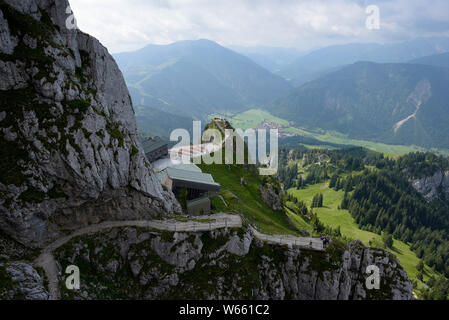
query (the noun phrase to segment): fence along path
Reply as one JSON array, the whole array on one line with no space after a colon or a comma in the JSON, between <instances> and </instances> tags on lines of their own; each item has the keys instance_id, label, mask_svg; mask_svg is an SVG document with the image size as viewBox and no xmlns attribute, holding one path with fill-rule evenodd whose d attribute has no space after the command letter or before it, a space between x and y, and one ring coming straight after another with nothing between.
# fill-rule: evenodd
<instances>
[{"instance_id":1,"label":"fence along path","mask_svg":"<svg viewBox=\"0 0 449 320\"><path fill-rule=\"evenodd\" d=\"M268 243L275 244L286 245L290 247L299 247L319 251L323 251L325 250L323 241L321 239L309 237L297 237L289 235L269 235L261 233L254 228L255 227L250 226L252 232L255 237L260 240Z\"/></svg>"}]
</instances>

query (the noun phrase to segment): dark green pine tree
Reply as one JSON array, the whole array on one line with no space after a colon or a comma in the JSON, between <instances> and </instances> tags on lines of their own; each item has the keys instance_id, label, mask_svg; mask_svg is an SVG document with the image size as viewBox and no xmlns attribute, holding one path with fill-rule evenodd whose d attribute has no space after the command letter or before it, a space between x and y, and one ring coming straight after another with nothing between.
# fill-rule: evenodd
<instances>
[{"instance_id":1,"label":"dark green pine tree","mask_svg":"<svg viewBox=\"0 0 449 320\"><path fill-rule=\"evenodd\" d=\"M312 208L319 208L323 207L323 203L324 199L323 194L317 194L313 197L312 204Z\"/></svg>"},{"instance_id":2,"label":"dark green pine tree","mask_svg":"<svg viewBox=\"0 0 449 320\"><path fill-rule=\"evenodd\" d=\"M346 179L345 187L344 185L345 192L351 192L353 187L353 183L352 176L349 176L347 180Z\"/></svg>"},{"instance_id":3,"label":"dark green pine tree","mask_svg":"<svg viewBox=\"0 0 449 320\"><path fill-rule=\"evenodd\" d=\"M329 186L329 188L333 188L336 187L337 182L338 178L337 174L334 174L331 179Z\"/></svg>"},{"instance_id":4,"label":"dark green pine tree","mask_svg":"<svg viewBox=\"0 0 449 320\"><path fill-rule=\"evenodd\" d=\"M335 190L338 191L341 189L342 182L343 181L339 178L338 177L335 185Z\"/></svg>"},{"instance_id":5,"label":"dark green pine tree","mask_svg":"<svg viewBox=\"0 0 449 320\"><path fill-rule=\"evenodd\" d=\"M297 182L296 186L297 190L299 190L303 188L304 184L304 182L302 176L299 176L297 180Z\"/></svg>"},{"instance_id":6,"label":"dark green pine tree","mask_svg":"<svg viewBox=\"0 0 449 320\"><path fill-rule=\"evenodd\" d=\"M344 197L340 206L341 209L343 210L347 210L349 207L349 193L347 192L345 192Z\"/></svg>"},{"instance_id":7,"label":"dark green pine tree","mask_svg":"<svg viewBox=\"0 0 449 320\"><path fill-rule=\"evenodd\" d=\"M386 247L391 249L393 246L393 238L391 234L386 232L382 235L382 239L385 246Z\"/></svg>"}]
</instances>

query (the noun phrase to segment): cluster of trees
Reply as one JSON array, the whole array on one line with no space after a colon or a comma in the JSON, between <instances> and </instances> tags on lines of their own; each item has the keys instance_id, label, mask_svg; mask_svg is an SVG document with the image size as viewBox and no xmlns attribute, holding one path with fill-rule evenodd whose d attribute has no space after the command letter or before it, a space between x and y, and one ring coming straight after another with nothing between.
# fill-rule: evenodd
<instances>
[{"instance_id":1,"label":"cluster of trees","mask_svg":"<svg viewBox=\"0 0 449 320\"><path fill-rule=\"evenodd\" d=\"M323 206L324 199L323 194L319 193L321 194L317 194L313 197L312 204L311 208L322 208Z\"/></svg>"},{"instance_id":2,"label":"cluster of trees","mask_svg":"<svg viewBox=\"0 0 449 320\"><path fill-rule=\"evenodd\" d=\"M345 243L347 243L352 240L342 235L341 230L342 229L338 226L335 228L323 224L320 220L317 214L315 214L312 210L310 214L311 217L309 221L309 222L312 226L315 232L319 234L324 234L328 236L330 236L334 239L338 239L344 242Z\"/></svg>"},{"instance_id":3,"label":"cluster of trees","mask_svg":"<svg viewBox=\"0 0 449 320\"><path fill-rule=\"evenodd\" d=\"M438 279L432 278L428 280L427 284L429 288L427 288L421 291L421 295L422 299L427 300L445 300L449 299L449 280L441 276L437 278Z\"/></svg>"},{"instance_id":4,"label":"cluster of trees","mask_svg":"<svg viewBox=\"0 0 449 320\"><path fill-rule=\"evenodd\" d=\"M315 233L323 233L334 238L337 238L345 242L349 242L350 240L342 235L340 227L334 228L324 225L320 220L317 214L313 213L313 209L309 209L303 201L299 201L297 198L290 194L284 194L282 197L282 201L284 205L294 213L300 216L311 225Z\"/></svg>"},{"instance_id":5,"label":"cluster of trees","mask_svg":"<svg viewBox=\"0 0 449 320\"><path fill-rule=\"evenodd\" d=\"M304 217L308 217L309 215L309 210L306 204L302 201L300 201L295 197L290 194L286 193L281 198L283 205L290 209L290 210L296 214Z\"/></svg>"},{"instance_id":6,"label":"cluster of trees","mask_svg":"<svg viewBox=\"0 0 449 320\"><path fill-rule=\"evenodd\" d=\"M278 171L278 177L280 181L284 184L284 188L287 189L294 188L298 185L296 179L298 175L298 165L297 163L292 165L286 166L281 166Z\"/></svg>"},{"instance_id":7,"label":"cluster of trees","mask_svg":"<svg viewBox=\"0 0 449 320\"><path fill-rule=\"evenodd\" d=\"M318 150L280 149L279 158L280 167L278 173L279 180L281 181L286 189L293 188L301 189L311 185L321 183L331 179L331 187L337 190L352 188L351 181L347 187L348 179L340 178L341 174L364 170L365 164L365 160L361 157L364 156L369 161L377 160L375 154L360 148L354 148L335 151L325 150ZM299 172L299 163L301 163L301 168L305 170L303 173Z\"/></svg>"},{"instance_id":8,"label":"cluster of trees","mask_svg":"<svg viewBox=\"0 0 449 320\"><path fill-rule=\"evenodd\" d=\"M438 171L446 171L449 167L449 158L438 156L432 153L417 152L399 158L394 164L397 169L401 171L405 170L410 177L418 178L432 176Z\"/></svg>"},{"instance_id":9,"label":"cluster of trees","mask_svg":"<svg viewBox=\"0 0 449 320\"><path fill-rule=\"evenodd\" d=\"M343 190L346 192L351 192L353 189L354 184L358 182L358 179L353 177L354 176L350 175L346 178L340 178L339 174L334 174L331 179L329 185L329 187L336 190L337 191Z\"/></svg>"},{"instance_id":10,"label":"cluster of trees","mask_svg":"<svg viewBox=\"0 0 449 320\"><path fill-rule=\"evenodd\" d=\"M382 236L382 240L385 247L390 249L393 248L394 240L392 235L386 232L384 232Z\"/></svg>"}]
</instances>

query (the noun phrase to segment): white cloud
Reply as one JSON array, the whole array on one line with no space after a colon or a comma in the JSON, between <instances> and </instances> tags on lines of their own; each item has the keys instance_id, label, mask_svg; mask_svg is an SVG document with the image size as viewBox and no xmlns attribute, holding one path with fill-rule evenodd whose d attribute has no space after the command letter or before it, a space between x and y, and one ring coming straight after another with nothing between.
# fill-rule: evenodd
<instances>
[{"instance_id":1,"label":"white cloud","mask_svg":"<svg viewBox=\"0 0 449 320\"><path fill-rule=\"evenodd\" d=\"M95 36L114 53L118 52L138 49L150 43L165 44L181 40L207 38L225 45L254 45L296 47L301 49L338 43L353 42L386 41L408 37L438 33L446 35L449 29L447 16L449 0L436 0L430 5L423 5L424 1L412 0L377 1L381 11L381 30L376 31L366 30L365 23L367 16L365 9L368 5L376 4L376 1L348 0L176 0L71 0L71 5L81 29ZM438 30L431 29L438 26Z\"/></svg>"}]
</instances>

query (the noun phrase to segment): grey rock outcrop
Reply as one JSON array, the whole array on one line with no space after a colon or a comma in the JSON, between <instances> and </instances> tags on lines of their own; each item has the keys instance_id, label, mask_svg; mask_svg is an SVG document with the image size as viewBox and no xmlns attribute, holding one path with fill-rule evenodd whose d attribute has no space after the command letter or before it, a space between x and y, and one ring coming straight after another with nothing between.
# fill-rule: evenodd
<instances>
[{"instance_id":1,"label":"grey rock outcrop","mask_svg":"<svg viewBox=\"0 0 449 320\"><path fill-rule=\"evenodd\" d=\"M449 197L449 171L438 171L432 176L422 178L418 179L412 179L411 182L414 188L425 197L428 201L432 201L438 198L442 193L448 197Z\"/></svg>"},{"instance_id":2,"label":"grey rock outcrop","mask_svg":"<svg viewBox=\"0 0 449 320\"><path fill-rule=\"evenodd\" d=\"M82 266L88 259L91 267L89 278L94 277L95 281L81 284L81 290L75 293L75 299L85 298L86 292L89 299L110 299L111 295L128 299L279 299L299 300L353 300L374 299L413 300L412 292L413 286L396 257L388 252L364 247L361 242L355 241L346 247L342 244L333 243L326 252L317 252L296 248L266 244L254 238L249 230L221 230L199 233L160 233L128 228L106 231L102 234L80 238L57 250L56 258L62 266L74 264ZM380 274L380 288L371 290L366 288L367 268L371 265L378 266ZM107 267L114 264L113 272ZM101 287L94 283L109 284Z\"/></svg>"},{"instance_id":3,"label":"grey rock outcrop","mask_svg":"<svg viewBox=\"0 0 449 320\"><path fill-rule=\"evenodd\" d=\"M282 207L279 195L276 193L271 185L267 185L269 186L260 186L259 189L261 196L261 197L265 204L266 204L272 209L276 211L278 211L282 210Z\"/></svg>"},{"instance_id":4,"label":"grey rock outcrop","mask_svg":"<svg viewBox=\"0 0 449 320\"><path fill-rule=\"evenodd\" d=\"M71 16L65 12L69 5L67 0L30 0L24 1L0 0L0 137L2 153L0 180L0 228L20 242L39 247L59 236L62 229L74 229L104 220L124 220L159 217L180 212L180 206L171 192L165 192L154 175L141 147L132 102L122 75L111 55L97 40L76 29L67 29L66 22Z\"/></svg>"},{"instance_id":5,"label":"grey rock outcrop","mask_svg":"<svg viewBox=\"0 0 449 320\"><path fill-rule=\"evenodd\" d=\"M44 283L43 279L35 269L29 264L22 262L10 262L5 264L0 263L0 272L3 273L2 279L9 282L9 286L2 285L4 293L0 288L0 298L12 299L16 299L20 298L28 300L49 300L49 294L44 287Z\"/></svg>"}]
</instances>

